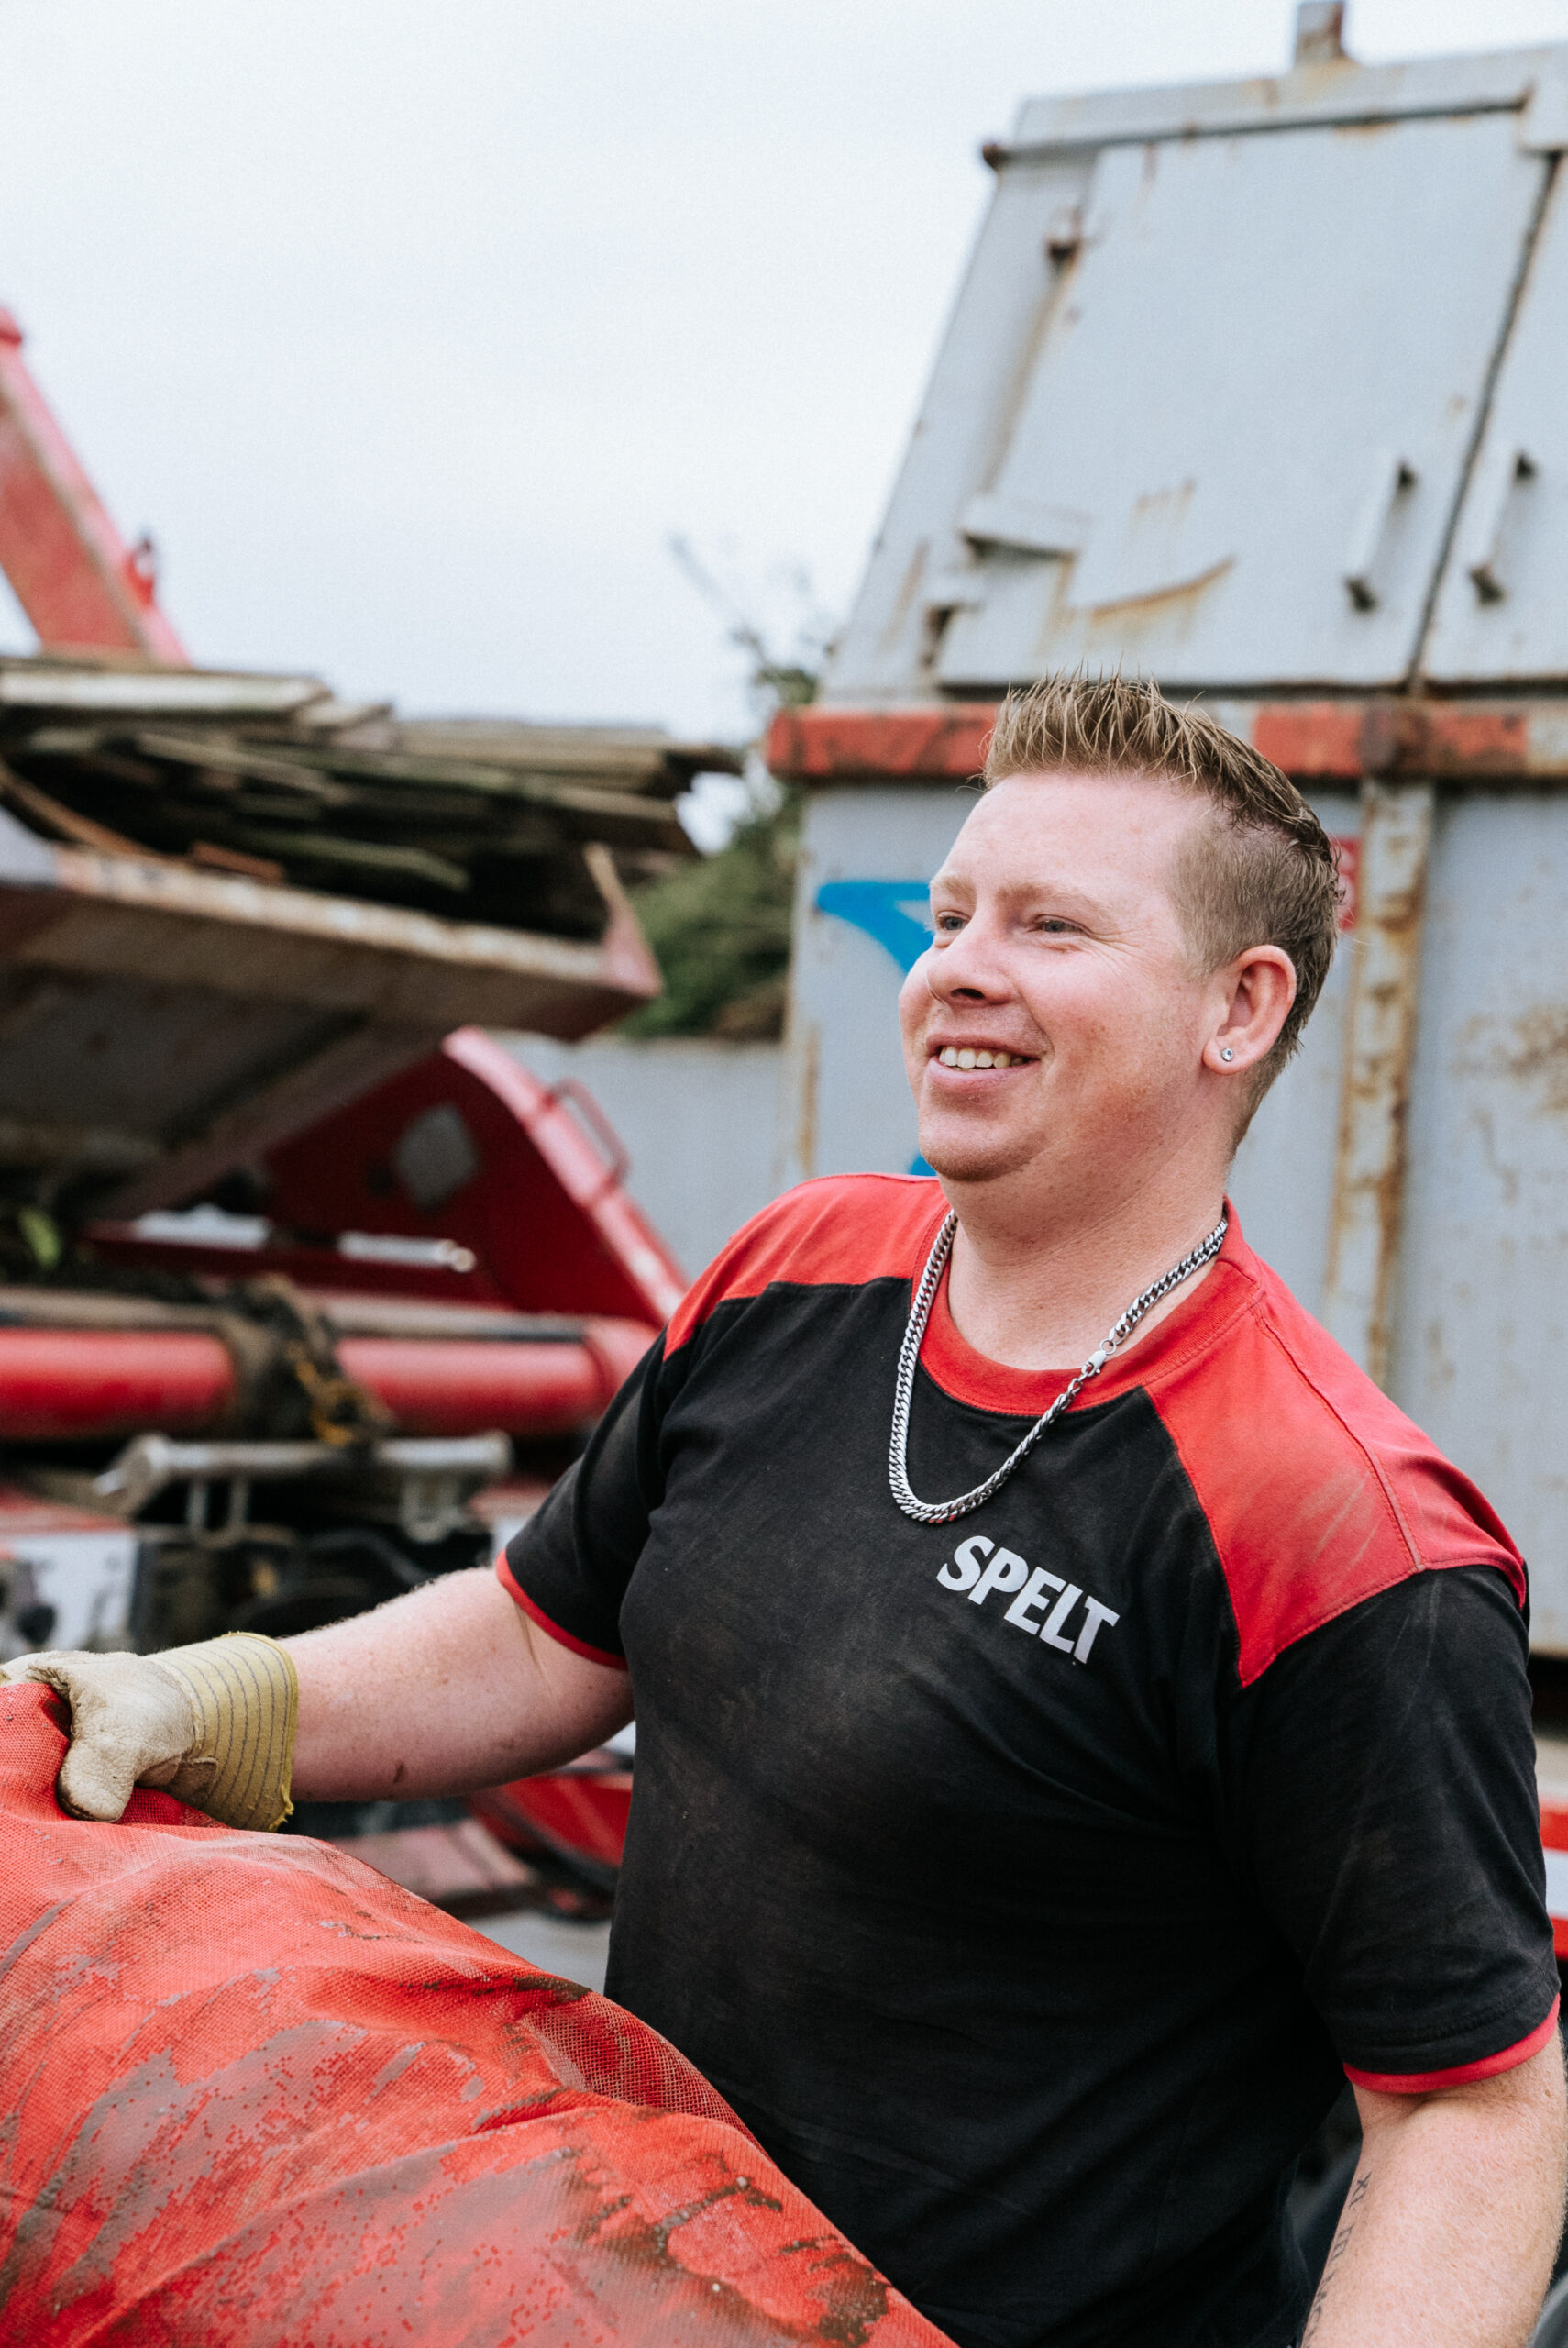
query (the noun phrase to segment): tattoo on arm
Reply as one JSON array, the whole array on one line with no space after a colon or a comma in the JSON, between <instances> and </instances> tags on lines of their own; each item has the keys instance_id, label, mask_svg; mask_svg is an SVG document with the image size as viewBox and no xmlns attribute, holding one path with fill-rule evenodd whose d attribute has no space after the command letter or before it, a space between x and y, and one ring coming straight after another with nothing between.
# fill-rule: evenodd
<instances>
[{"instance_id":1,"label":"tattoo on arm","mask_svg":"<svg viewBox=\"0 0 1568 2348\"><path fill-rule=\"evenodd\" d=\"M1355 2179L1348 2195L1325 2265L1302 2337L1301 2348L1311 2348L1320 2326L1328 2296L1337 2270L1345 2254L1355 2228L1355 2214L1367 2193L1371 2180L1369 2171Z\"/></svg>"}]
</instances>

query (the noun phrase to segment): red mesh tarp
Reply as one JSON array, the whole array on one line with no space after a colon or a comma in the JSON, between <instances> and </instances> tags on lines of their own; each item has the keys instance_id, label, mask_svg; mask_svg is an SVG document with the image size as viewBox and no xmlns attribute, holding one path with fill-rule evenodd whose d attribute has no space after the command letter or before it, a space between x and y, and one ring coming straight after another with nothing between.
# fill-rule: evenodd
<instances>
[{"instance_id":1,"label":"red mesh tarp","mask_svg":"<svg viewBox=\"0 0 1568 2348\"><path fill-rule=\"evenodd\" d=\"M223 1829L166 1796L142 1791L119 1826L66 1819L51 1790L64 1746L58 1701L37 1685L0 1685L0 2337L64 2348L609 2348L611 2343L943 2348L944 2341L781 2176L695 2070L653 2032L605 1999L529 1967L327 1845Z\"/></svg>"}]
</instances>

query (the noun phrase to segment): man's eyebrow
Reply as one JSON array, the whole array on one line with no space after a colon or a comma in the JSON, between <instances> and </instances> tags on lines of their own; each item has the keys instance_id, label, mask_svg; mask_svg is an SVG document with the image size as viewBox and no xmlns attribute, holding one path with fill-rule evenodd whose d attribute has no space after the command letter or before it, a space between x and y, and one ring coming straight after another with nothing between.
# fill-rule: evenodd
<instances>
[{"instance_id":1,"label":"man's eyebrow","mask_svg":"<svg viewBox=\"0 0 1568 2348\"><path fill-rule=\"evenodd\" d=\"M1005 903L1016 906L1043 902L1092 923L1109 923L1115 918L1114 910L1104 900L1069 883L1047 878L1020 876L1018 880L999 882L995 893ZM929 887L933 899L940 890L967 895L975 894L975 883L962 873L945 868L933 878Z\"/></svg>"}]
</instances>

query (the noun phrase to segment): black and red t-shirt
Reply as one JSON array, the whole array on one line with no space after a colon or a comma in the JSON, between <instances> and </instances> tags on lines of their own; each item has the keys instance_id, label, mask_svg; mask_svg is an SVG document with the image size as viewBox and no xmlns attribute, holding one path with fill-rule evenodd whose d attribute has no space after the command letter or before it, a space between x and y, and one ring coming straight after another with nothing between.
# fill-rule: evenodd
<instances>
[{"instance_id":1,"label":"black and red t-shirt","mask_svg":"<svg viewBox=\"0 0 1568 2348\"><path fill-rule=\"evenodd\" d=\"M1232 1229L1209 1275L1152 1334L1110 1363L990 1502L949 1527L922 1527L893 1503L887 1464L896 1362L911 1292L946 1207L933 1182L868 1176L809 1183L756 1217L706 1273L501 1569L528 1611L568 1645L632 1670L638 1734L634 1801L612 1942L609 1991L696 2062L787 2171L922 2310L968 2348L1265 2348L1296 2336L1307 2283L1282 2211L1295 2158L1343 2081L1409 2091L1498 2071L1546 2043L1558 1995L1535 1804L1520 1558L1487 1503L1334 1346ZM1066 1379L995 1366L961 1338L942 1292L932 1313L913 1402L909 1469L922 1497L965 1491L992 1471Z\"/></svg>"}]
</instances>

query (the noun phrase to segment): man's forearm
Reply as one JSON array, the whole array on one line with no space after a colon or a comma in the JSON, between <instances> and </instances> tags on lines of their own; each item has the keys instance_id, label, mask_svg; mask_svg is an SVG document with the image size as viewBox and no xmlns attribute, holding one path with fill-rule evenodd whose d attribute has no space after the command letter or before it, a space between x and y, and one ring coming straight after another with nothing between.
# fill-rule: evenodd
<instances>
[{"instance_id":1,"label":"man's forearm","mask_svg":"<svg viewBox=\"0 0 1568 2348\"><path fill-rule=\"evenodd\" d=\"M1364 2129L1363 2151L1303 2337L1304 2348L1524 2348L1541 2303L1561 2232L1564 2193L1564 2104L1562 2053L1557 2039L1515 2071L1447 2093L1411 2098L1358 2093Z\"/></svg>"},{"instance_id":2,"label":"man's forearm","mask_svg":"<svg viewBox=\"0 0 1568 2348\"><path fill-rule=\"evenodd\" d=\"M464 1792L557 1765L596 1744L632 1717L628 1677L575 1656L530 1624L491 1572L478 1569L447 1577L367 1614L285 1642L299 1677L299 1708L293 1783L294 1800L410 1799Z\"/></svg>"}]
</instances>

